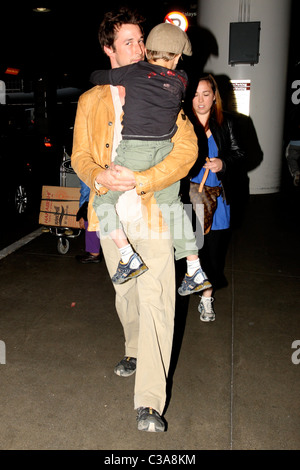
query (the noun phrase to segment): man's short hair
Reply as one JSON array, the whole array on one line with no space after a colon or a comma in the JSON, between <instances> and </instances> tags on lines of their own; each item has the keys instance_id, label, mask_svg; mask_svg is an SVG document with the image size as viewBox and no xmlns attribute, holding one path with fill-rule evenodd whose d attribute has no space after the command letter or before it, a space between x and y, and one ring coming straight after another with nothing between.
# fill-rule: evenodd
<instances>
[{"instance_id":1,"label":"man's short hair","mask_svg":"<svg viewBox=\"0 0 300 470\"><path fill-rule=\"evenodd\" d=\"M143 35L143 28L142 26L146 19L135 10L131 10L124 6L115 11L109 11L105 14L98 31L98 37L100 45L103 51L105 46L114 48L114 43L116 34L123 24L133 24L139 26Z\"/></svg>"}]
</instances>

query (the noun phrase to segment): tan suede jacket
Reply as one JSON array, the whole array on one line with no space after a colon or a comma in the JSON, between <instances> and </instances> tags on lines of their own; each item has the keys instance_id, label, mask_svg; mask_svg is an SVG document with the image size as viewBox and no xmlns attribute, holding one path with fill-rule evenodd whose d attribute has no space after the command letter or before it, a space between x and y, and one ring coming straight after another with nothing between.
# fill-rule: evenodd
<instances>
[{"instance_id":1,"label":"tan suede jacket","mask_svg":"<svg viewBox=\"0 0 300 470\"><path fill-rule=\"evenodd\" d=\"M95 187L95 180L100 171L104 171L111 162L115 116L113 103L109 85L95 87L84 93L79 99L74 129L73 148L71 158L72 167L80 179L91 188L88 217L89 221L89 230L98 230L98 220L92 204L96 192ZM197 159L198 151L197 138L192 124L182 111L177 118L178 129L171 141L175 143L172 152L160 163L145 171L135 173L137 195L141 195L143 214L147 217L152 229L157 230L164 230L161 215L155 203L154 192L162 189L185 177ZM101 195L107 192L106 187L101 187L97 193ZM153 214L153 209L155 214L159 215L159 221Z\"/></svg>"}]
</instances>

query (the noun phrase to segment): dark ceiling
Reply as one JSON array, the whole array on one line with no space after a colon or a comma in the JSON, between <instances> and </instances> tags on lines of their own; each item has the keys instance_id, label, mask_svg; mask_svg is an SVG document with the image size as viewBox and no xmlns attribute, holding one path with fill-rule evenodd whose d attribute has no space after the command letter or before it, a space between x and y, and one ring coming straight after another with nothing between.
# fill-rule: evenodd
<instances>
[{"instance_id":1,"label":"dark ceiling","mask_svg":"<svg viewBox=\"0 0 300 470\"><path fill-rule=\"evenodd\" d=\"M51 11L47 13L37 13L32 10L38 3L25 1L16 5L7 1L5 7L1 5L0 14L0 41L1 46L0 61L0 76L9 67L20 68L22 76L33 76L42 72L50 70L58 74L70 74L79 77L89 76L90 71L104 63L109 66L102 53L98 42L97 31L105 10L124 4L134 7L138 6L138 10L146 17L149 27L163 20L166 13L175 7L185 9L182 5L188 4L190 9L190 2L184 1L174 4L174 2L153 0L146 4L131 0L123 2L113 0L108 3L98 2L72 2L68 1L54 2L41 1L39 5L51 7Z\"/></svg>"},{"instance_id":2,"label":"dark ceiling","mask_svg":"<svg viewBox=\"0 0 300 470\"><path fill-rule=\"evenodd\" d=\"M1 12L1 47L1 66L17 67L27 74L31 74L43 69L54 69L65 72L78 69L86 65L92 55L100 53L97 38L97 28L103 13L103 7L99 6L100 2L95 3L93 7L83 8L81 1L79 6L74 2L61 2L60 6L51 6L50 13L37 13L33 11L30 2L23 2L16 8L6 6Z\"/></svg>"},{"instance_id":3,"label":"dark ceiling","mask_svg":"<svg viewBox=\"0 0 300 470\"><path fill-rule=\"evenodd\" d=\"M176 9L186 12L197 12L197 1L191 0L151 0L142 3L135 0L122 1L112 0L104 4L99 0L95 2L72 2L68 1L52 2L41 0L43 6L48 6L52 9L50 13L37 13L32 10L38 4L33 1L25 1L15 4L11 2L2 3L0 11L0 80L3 79L3 75L7 67L15 67L20 69L20 78L33 78L45 71L61 76L67 74L74 81L86 81L91 71L97 68L110 66L101 51L98 41L97 31L105 10L125 4L136 8L147 18L146 31L159 22L163 21L165 14L171 10ZM291 43L295 57L299 57L298 20L299 16L294 13L299 11L300 0L292 0L295 9L292 17L295 33ZM197 37L197 44L207 45L207 37ZM189 35L193 33L193 28L189 28ZM213 43L208 51L212 54ZM196 24L195 16L191 21Z\"/></svg>"}]
</instances>

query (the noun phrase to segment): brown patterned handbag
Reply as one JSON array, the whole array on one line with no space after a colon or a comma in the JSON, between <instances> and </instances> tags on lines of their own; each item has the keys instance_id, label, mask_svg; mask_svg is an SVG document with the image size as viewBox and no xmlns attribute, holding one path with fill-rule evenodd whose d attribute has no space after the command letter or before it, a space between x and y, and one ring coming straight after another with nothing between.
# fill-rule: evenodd
<instances>
[{"instance_id":1,"label":"brown patterned handbag","mask_svg":"<svg viewBox=\"0 0 300 470\"><path fill-rule=\"evenodd\" d=\"M212 224L214 213L216 209L217 205L217 199L220 195L222 191L222 188L217 186L215 187L206 186L205 183L210 169L206 169L200 184L191 182L190 185L189 195L196 215L200 212L195 209L197 204L204 204L204 235L210 231Z\"/></svg>"}]
</instances>

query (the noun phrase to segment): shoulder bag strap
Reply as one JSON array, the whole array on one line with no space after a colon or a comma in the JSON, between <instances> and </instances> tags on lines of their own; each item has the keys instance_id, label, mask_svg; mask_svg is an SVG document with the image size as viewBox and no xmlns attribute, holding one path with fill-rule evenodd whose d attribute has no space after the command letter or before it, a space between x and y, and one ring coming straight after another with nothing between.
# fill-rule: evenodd
<instances>
[{"instance_id":1,"label":"shoulder bag strap","mask_svg":"<svg viewBox=\"0 0 300 470\"><path fill-rule=\"evenodd\" d=\"M199 186L199 188L198 192L202 192L203 188L204 185L208 176L209 170L210 169L206 169L204 173L203 177ZM208 157L206 157L206 161L208 162L210 161Z\"/></svg>"}]
</instances>

